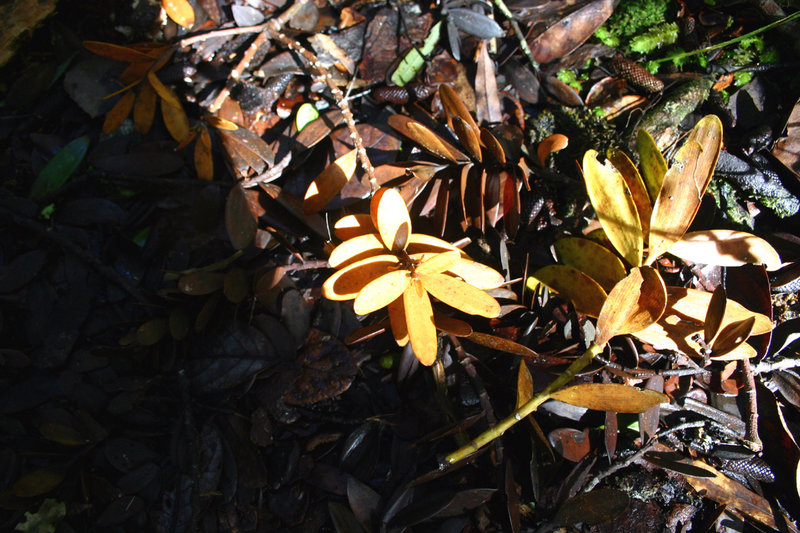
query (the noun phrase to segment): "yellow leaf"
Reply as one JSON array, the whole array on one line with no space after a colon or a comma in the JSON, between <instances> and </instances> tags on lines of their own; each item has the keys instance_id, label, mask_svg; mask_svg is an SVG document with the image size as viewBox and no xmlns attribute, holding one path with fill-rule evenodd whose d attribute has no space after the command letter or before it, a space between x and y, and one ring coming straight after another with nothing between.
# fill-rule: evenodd
<instances>
[{"instance_id":1,"label":"yellow leaf","mask_svg":"<svg viewBox=\"0 0 800 533\"><path fill-rule=\"evenodd\" d=\"M554 246L558 260L563 264L574 268L586 274L597 282L607 291L611 290L617 282L627 274L622 262L615 254L605 247L588 239L572 237L556 240Z\"/></svg>"},{"instance_id":2,"label":"yellow leaf","mask_svg":"<svg viewBox=\"0 0 800 533\"><path fill-rule=\"evenodd\" d=\"M597 158L597 151L590 150L585 153L583 160L583 172L589 197L606 235L625 260L632 266L639 266L642 260L643 246L642 225L630 191L622 175L611 164L600 164Z\"/></svg>"},{"instance_id":3,"label":"yellow leaf","mask_svg":"<svg viewBox=\"0 0 800 533\"><path fill-rule=\"evenodd\" d=\"M322 171L308 187L303 203L303 209L306 214L316 213L325 207L342 189L355 173L357 162L357 150L354 149L340 157Z\"/></svg>"},{"instance_id":4,"label":"yellow leaf","mask_svg":"<svg viewBox=\"0 0 800 533\"><path fill-rule=\"evenodd\" d=\"M451 250L451 251L435 254L434 255L417 266L415 270L417 274L430 273L441 273L451 268L454 264L460 260L462 254L457 250Z\"/></svg>"},{"instance_id":5,"label":"yellow leaf","mask_svg":"<svg viewBox=\"0 0 800 533\"><path fill-rule=\"evenodd\" d=\"M673 244L680 240L695 217L703 196L712 176L721 147L722 133L722 124L716 116L708 115L699 121L690 133L687 141L678 152L672 165L666 173L658 198L654 203L650 226L649 249L647 264L651 263L658 257L669 250Z\"/></svg>"},{"instance_id":6,"label":"yellow leaf","mask_svg":"<svg viewBox=\"0 0 800 533\"><path fill-rule=\"evenodd\" d=\"M371 201L370 208L373 224L377 229L386 248L393 252L405 250L411 233L411 222L405 201L396 189L383 188L376 193Z\"/></svg>"},{"instance_id":7,"label":"yellow leaf","mask_svg":"<svg viewBox=\"0 0 800 533\"><path fill-rule=\"evenodd\" d=\"M334 226L334 235L341 240L345 240L369 233L378 233L372 222L371 216L367 214L356 214L354 215L347 215L339 219Z\"/></svg>"},{"instance_id":8,"label":"yellow leaf","mask_svg":"<svg viewBox=\"0 0 800 533\"><path fill-rule=\"evenodd\" d=\"M637 151L639 155L642 172L642 177L650 198L651 204L655 202L658 197L667 169L667 165L655 141L649 133L645 129L640 129L637 135Z\"/></svg>"},{"instance_id":9,"label":"yellow leaf","mask_svg":"<svg viewBox=\"0 0 800 533\"><path fill-rule=\"evenodd\" d=\"M593 317L598 316L606 298L607 294L597 282L585 274L571 267L560 265L550 265L537 270L532 276L546 285L566 299L571 301L577 311Z\"/></svg>"},{"instance_id":10,"label":"yellow leaf","mask_svg":"<svg viewBox=\"0 0 800 533\"><path fill-rule=\"evenodd\" d=\"M376 234L366 234L348 240L339 245L332 251L328 261L329 265L333 268L339 268L348 263L352 263L371 256L380 254L386 251L385 247Z\"/></svg>"},{"instance_id":11,"label":"yellow leaf","mask_svg":"<svg viewBox=\"0 0 800 533\"><path fill-rule=\"evenodd\" d=\"M469 314L477 315L492 318L499 316L500 312L500 306L498 302L485 292L473 286L444 274L430 273L418 273L422 285L430 294L444 303Z\"/></svg>"},{"instance_id":12,"label":"yellow leaf","mask_svg":"<svg viewBox=\"0 0 800 533\"><path fill-rule=\"evenodd\" d=\"M182 27L189 29L194 25L195 19L195 15L191 4L186 0L161 0L161 4L169 18Z\"/></svg>"},{"instance_id":13,"label":"yellow leaf","mask_svg":"<svg viewBox=\"0 0 800 533\"><path fill-rule=\"evenodd\" d=\"M633 201L636 207L642 227L642 235L645 236L649 234L649 225L652 212L652 203L642 177L636 167L630 159L627 154L615 148L610 148L607 152L607 158L623 177L631 193Z\"/></svg>"},{"instance_id":14,"label":"yellow leaf","mask_svg":"<svg viewBox=\"0 0 800 533\"><path fill-rule=\"evenodd\" d=\"M602 346L615 336L643 330L658 320L663 314L667 304L666 288L663 280L656 270L649 267L637 267L632 270L630 274L616 284L603 305L598 318L595 343Z\"/></svg>"},{"instance_id":15,"label":"yellow leaf","mask_svg":"<svg viewBox=\"0 0 800 533\"><path fill-rule=\"evenodd\" d=\"M206 128L202 128L196 143L194 151L194 161L197 174L199 179L206 180L213 180L214 172L213 159L210 134Z\"/></svg>"},{"instance_id":16,"label":"yellow leaf","mask_svg":"<svg viewBox=\"0 0 800 533\"><path fill-rule=\"evenodd\" d=\"M405 313L407 329L411 345L416 357L423 365L430 366L435 362L438 350L438 343L431 303L427 293L419 280L411 280L411 284L403 294L403 302Z\"/></svg>"},{"instance_id":17,"label":"yellow leaf","mask_svg":"<svg viewBox=\"0 0 800 533\"><path fill-rule=\"evenodd\" d=\"M638 389L634 387L612 383L589 383L570 387L558 391L552 394L551 398L569 404L599 411L608 411L620 413L641 413L660 404L669 402L669 397L662 393L647 389Z\"/></svg>"},{"instance_id":18,"label":"yellow leaf","mask_svg":"<svg viewBox=\"0 0 800 533\"><path fill-rule=\"evenodd\" d=\"M142 134L148 133L151 129L155 114L157 99L157 95L150 82L146 80L140 84L133 115L136 131Z\"/></svg>"},{"instance_id":19,"label":"yellow leaf","mask_svg":"<svg viewBox=\"0 0 800 533\"><path fill-rule=\"evenodd\" d=\"M363 288L370 282L398 267L399 263L397 258L392 255L384 254L371 257L349 265L339 270L326 280L322 287L323 296L329 300L340 301L354 299Z\"/></svg>"},{"instance_id":20,"label":"yellow leaf","mask_svg":"<svg viewBox=\"0 0 800 533\"><path fill-rule=\"evenodd\" d=\"M740 266L746 264L764 264L769 271L777 270L781 265L781 260L776 250L765 240L749 233L727 229L717 229L686 233L681 240L675 243L669 250L671 254L688 261L696 263L721 266Z\"/></svg>"},{"instance_id":21,"label":"yellow leaf","mask_svg":"<svg viewBox=\"0 0 800 533\"><path fill-rule=\"evenodd\" d=\"M505 281L503 275L490 267L483 264L466 258L462 256L459 260L448 269L449 272L461 278L466 282L482 290L487 290L500 287Z\"/></svg>"},{"instance_id":22,"label":"yellow leaf","mask_svg":"<svg viewBox=\"0 0 800 533\"><path fill-rule=\"evenodd\" d=\"M131 91L123 93L123 94L107 114L104 121L102 129L103 133L107 135L117 130L129 115L133 106L135 99L135 94Z\"/></svg>"},{"instance_id":23,"label":"yellow leaf","mask_svg":"<svg viewBox=\"0 0 800 533\"><path fill-rule=\"evenodd\" d=\"M161 106L162 116L168 131L175 141L180 142L190 135L190 127L187 115L181 106L176 107L169 104L167 100L162 99Z\"/></svg>"},{"instance_id":24,"label":"yellow leaf","mask_svg":"<svg viewBox=\"0 0 800 533\"><path fill-rule=\"evenodd\" d=\"M458 250L458 248L443 240L429 235L423 234L412 233L409 238L406 252L412 254L430 252L444 252L450 250Z\"/></svg>"},{"instance_id":25,"label":"yellow leaf","mask_svg":"<svg viewBox=\"0 0 800 533\"><path fill-rule=\"evenodd\" d=\"M354 302L354 312L359 315L364 315L387 306L390 303L399 297L408 288L411 281L410 273L405 270L397 270L385 274L369 282L358 294Z\"/></svg>"},{"instance_id":26,"label":"yellow leaf","mask_svg":"<svg viewBox=\"0 0 800 533\"><path fill-rule=\"evenodd\" d=\"M397 344L402 347L407 345L409 341L409 337L404 307L404 298L398 298L391 302L387 307L392 334Z\"/></svg>"},{"instance_id":27,"label":"yellow leaf","mask_svg":"<svg viewBox=\"0 0 800 533\"><path fill-rule=\"evenodd\" d=\"M206 115L203 120L214 128L225 131L235 131L239 129L239 126L235 123L225 119L210 115Z\"/></svg>"}]
</instances>

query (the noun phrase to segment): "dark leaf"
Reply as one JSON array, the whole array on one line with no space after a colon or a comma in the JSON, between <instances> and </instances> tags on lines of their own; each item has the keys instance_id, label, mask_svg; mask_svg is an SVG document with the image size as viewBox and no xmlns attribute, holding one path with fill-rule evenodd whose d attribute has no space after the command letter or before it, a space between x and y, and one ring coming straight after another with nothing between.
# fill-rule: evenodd
<instances>
[{"instance_id":1,"label":"dark leaf","mask_svg":"<svg viewBox=\"0 0 800 533\"><path fill-rule=\"evenodd\" d=\"M581 522L589 524L598 524L609 521L621 514L628 508L629 498L625 492L613 489L596 489L590 492L580 494L569 500L559 509L553 520L554 525L569 525Z\"/></svg>"},{"instance_id":2,"label":"dark leaf","mask_svg":"<svg viewBox=\"0 0 800 533\"><path fill-rule=\"evenodd\" d=\"M65 145L47 164L40 172L33 184L30 191L30 199L37 200L56 191L70 178L83 160L88 150L90 142L88 136L82 136Z\"/></svg>"},{"instance_id":3,"label":"dark leaf","mask_svg":"<svg viewBox=\"0 0 800 533\"><path fill-rule=\"evenodd\" d=\"M501 27L492 19L487 16L467 8L454 8L448 10L448 16L459 29L481 39L501 38L505 33Z\"/></svg>"}]
</instances>

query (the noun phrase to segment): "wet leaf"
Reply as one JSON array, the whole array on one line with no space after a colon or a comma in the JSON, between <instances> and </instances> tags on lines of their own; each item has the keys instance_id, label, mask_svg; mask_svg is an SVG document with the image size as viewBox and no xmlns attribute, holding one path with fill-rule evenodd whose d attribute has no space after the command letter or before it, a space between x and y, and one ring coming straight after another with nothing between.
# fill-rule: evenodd
<instances>
[{"instance_id":1,"label":"wet leaf","mask_svg":"<svg viewBox=\"0 0 800 533\"><path fill-rule=\"evenodd\" d=\"M571 267L560 265L550 265L537 270L532 277L546 285L566 299L572 302L576 310L593 317L597 317L608 295L598 283L585 274Z\"/></svg>"},{"instance_id":2,"label":"wet leaf","mask_svg":"<svg viewBox=\"0 0 800 533\"><path fill-rule=\"evenodd\" d=\"M582 238L569 237L555 241L554 246L559 261L565 265L572 267L586 274L601 285L605 291L610 291L618 281L625 277L626 271L622 261L614 254L605 247L590 240Z\"/></svg>"},{"instance_id":3,"label":"wet leaf","mask_svg":"<svg viewBox=\"0 0 800 533\"><path fill-rule=\"evenodd\" d=\"M132 91L127 91L121 96L112 108L106 115L102 128L103 133L107 135L117 130L129 115L133 107L136 97Z\"/></svg>"},{"instance_id":4,"label":"wet leaf","mask_svg":"<svg viewBox=\"0 0 800 533\"><path fill-rule=\"evenodd\" d=\"M586 4L582 7L574 11L556 23L528 43L535 59L539 63L547 63L565 57L589 38L605 21L612 14L615 4L614 0L598 0Z\"/></svg>"},{"instance_id":5,"label":"wet leaf","mask_svg":"<svg viewBox=\"0 0 800 533\"><path fill-rule=\"evenodd\" d=\"M554 525L569 525L582 522L592 525L607 522L625 512L628 508L629 498L625 492L616 489L600 488L587 493L581 493L567 501L558 511L553 520Z\"/></svg>"},{"instance_id":6,"label":"wet leaf","mask_svg":"<svg viewBox=\"0 0 800 533\"><path fill-rule=\"evenodd\" d=\"M672 245L681 239L696 215L706 189L711 179L721 147L722 135L722 124L716 116L709 115L700 120L690 133L686 142L678 152L672 165L667 172L658 197L654 204L650 226L649 247L647 264L651 263L658 257L670 249Z\"/></svg>"},{"instance_id":7,"label":"wet leaf","mask_svg":"<svg viewBox=\"0 0 800 533\"><path fill-rule=\"evenodd\" d=\"M315 213L323 209L342 189L347 182L351 179L355 172L357 164L357 150L353 149L339 158L326 168L309 186L305 194L303 205L303 209L306 214Z\"/></svg>"},{"instance_id":8,"label":"wet leaf","mask_svg":"<svg viewBox=\"0 0 800 533\"><path fill-rule=\"evenodd\" d=\"M749 233L726 229L714 229L687 233L669 249L670 253L684 260L696 263L723 266L740 266L744 264L764 264L769 271L777 270L782 265L781 260L775 249L765 240Z\"/></svg>"},{"instance_id":9,"label":"wet leaf","mask_svg":"<svg viewBox=\"0 0 800 533\"><path fill-rule=\"evenodd\" d=\"M370 204L370 212L372 216L373 225L377 228L384 246L390 251L397 252L406 249L411 231L411 222L405 201L395 189L384 188L379 190L373 197Z\"/></svg>"},{"instance_id":10,"label":"wet leaf","mask_svg":"<svg viewBox=\"0 0 800 533\"><path fill-rule=\"evenodd\" d=\"M396 271L387 273L373 280L364 287L359 293L354 302L354 311L360 315L364 315L382 308L401 296L411 283L411 277L408 271L404 270L398 270Z\"/></svg>"},{"instance_id":11,"label":"wet leaf","mask_svg":"<svg viewBox=\"0 0 800 533\"><path fill-rule=\"evenodd\" d=\"M603 228L608 238L626 261L632 266L639 266L642 260L643 246L643 239L642 228L637 209L625 180L619 171L611 165L598 163L596 150L588 150L584 156L583 161L583 171L588 194Z\"/></svg>"},{"instance_id":12,"label":"wet leaf","mask_svg":"<svg viewBox=\"0 0 800 533\"><path fill-rule=\"evenodd\" d=\"M655 203L659 195L668 167L654 139L646 130L642 128L637 132L637 151L639 155L642 172L641 174L650 198L651 204Z\"/></svg>"},{"instance_id":13,"label":"wet leaf","mask_svg":"<svg viewBox=\"0 0 800 533\"><path fill-rule=\"evenodd\" d=\"M576 406L599 411L611 411L619 413L642 413L653 407L662 403L669 403L669 399L665 394L646 389L642 390L631 386L613 383L590 383L570 387L558 391L549 396L553 399Z\"/></svg>"},{"instance_id":14,"label":"wet leaf","mask_svg":"<svg viewBox=\"0 0 800 533\"><path fill-rule=\"evenodd\" d=\"M444 274L428 273L418 273L420 281L425 289L432 295L444 303L469 314L477 315L492 318L499 316L500 312L500 305L495 299L485 292L473 286Z\"/></svg>"},{"instance_id":15,"label":"wet leaf","mask_svg":"<svg viewBox=\"0 0 800 533\"><path fill-rule=\"evenodd\" d=\"M595 343L601 346L605 344L614 336L631 333L643 330L656 322L664 313L667 302L667 294L663 280L656 270L649 267L638 267L633 269L629 275L615 285L602 307L597 323Z\"/></svg>"},{"instance_id":16,"label":"wet leaf","mask_svg":"<svg viewBox=\"0 0 800 533\"><path fill-rule=\"evenodd\" d=\"M161 0L161 4L169 18L179 25L189 30L194 24L195 18L194 10L188 0Z\"/></svg>"},{"instance_id":17,"label":"wet leaf","mask_svg":"<svg viewBox=\"0 0 800 533\"><path fill-rule=\"evenodd\" d=\"M410 342L415 355L423 365L430 366L435 362L438 350L438 344L437 335L434 323L431 303L427 293L419 280L412 279L410 286L403 293L403 303L406 320L406 324Z\"/></svg>"},{"instance_id":18,"label":"wet leaf","mask_svg":"<svg viewBox=\"0 0 800 533\"><path fill-rule=\"evenodd\" d=\"M90 141L88 136L82 136L75 139L60 149L39 173L32 185L29 196L33 200L38 200L58 190L71 177L83 160L88 150Z\"/></svg>"}]
</instances>

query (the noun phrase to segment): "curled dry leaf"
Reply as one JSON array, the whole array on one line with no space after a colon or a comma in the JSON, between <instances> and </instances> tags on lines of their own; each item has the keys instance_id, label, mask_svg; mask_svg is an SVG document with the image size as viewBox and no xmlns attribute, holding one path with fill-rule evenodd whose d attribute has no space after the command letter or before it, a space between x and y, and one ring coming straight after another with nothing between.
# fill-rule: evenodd
<instances>
[{"instance_id":1,"label":"curled dry leaf","mask_svg":"<svg viewBox=\"0 0 800 533\"><path fill-rule=\"evenodd\" d=\"M550 398L572 405L599 411L610 411L620 413L641 413L660 404L669 402L669 397L662 393L647 389L642 389L615 383L590 383L570 387L560 390L550 395Z\"/></svg>"},{"instance_id":2,"label":"curled dry leaf","mask_svg":"<svg viewBox=\"0 0 800 533\"><path fill-rule=\"evenodd\" d=\"M697 231L687 233L670 248L670 253L682 259L696 263L723 266L740 266L746 264L764 264L769 271L774 271L781 267L781 260L776 250L765 240L749 233L727 229L716 229L714 230Z\"/></svg>"}]
</instances>

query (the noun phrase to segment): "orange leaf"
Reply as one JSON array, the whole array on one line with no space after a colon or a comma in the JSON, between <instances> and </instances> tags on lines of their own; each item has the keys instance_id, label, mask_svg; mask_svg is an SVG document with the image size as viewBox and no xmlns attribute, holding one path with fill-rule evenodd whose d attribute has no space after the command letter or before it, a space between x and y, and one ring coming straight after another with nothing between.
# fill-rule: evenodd
<instances>
[{"instance_id":1,"label":"orange leaf","mask_svg":"<svg viewBox=\"0 0 800 533\"><path fill-rule=\"evenodd\" d=\"M170 88L163 84L154 71L150 71L147 75L147 78L153 88L161 99L173 107L181 107L181 103L179 99Z\"/></svg>"},{"instance_id":2,"label":"orange leaf","mask_svg":"<svg viewBox=\"0 0 800 533\"><path fill-rule=\"evenodd\" d=\"M465 161L469 159L457 149L422 124L410 118L403 115L391 115L387 120L388 125L418 144L433 154L442 158L447 159L453 162Z\"/></svg>"},{"instance_id":3,"label":"orange leaf","mask_svg":"<svg viewBox=\"0 0 800 533\"><path fill-rule=\"evenodd\" d=\"M666 172L668 167L653 137L645 129L640 129L637 135L637 151L639 155L642 171L641 175L649 196L651 203L655 203L661 189Z\"/></svg>"},{"instance_id":4,"label":"orange leaf","mask_svg":"<svg viewBox=\"0 0 800 533\"><path fill-rule=\"evenodd\" d=\"M434 312L434 322L437 329L454 336L461 337L467 337L473 333L472 327L467 323L463 321L440 313Z\"/></svg>"},{"instance_id":5,"label":"orange leaf","mask_svg":"<svg viewBox=\"0 0 800 533\"><path fill-rule=\"evenodd\" d=\"M149 132L152 126L156 109L157 95L149 81L144 81L140 85L135 104L133 114L136 131L143 135Z\"/></svg>"},{"instance_id":6,"label":"orange leaf","mask_svg":"<svg viewBox=\"0 0 800 533\"><path fill-rule=\"evenodd\" d=\"M411 281L410 273L405 270L397 270L385 274L369 282L359 293L354 302L354 312L359 315L364 315L387 306L390 303L399 297L408 288Z\"/></svg>"},{"instance_id":7,"label":"orange leaf","mask_svg":"<svg viewBox=\"0 0 800 533\"><path fill-rule=\"evenodd\" d=\"M438 350L437 332L435 328L431 303L428 295L419 280L412 279L409 287L403 294L403 302L405 313L407 329L412 348L417 358L423 365L430 366L435 362Z\"/></svg>"},{"instance_id":8,"label":"orange leaf","mask_svg":"<svg viewBox=\"0 0 800 533\"><path fill-rule=\"evenodd\" d=\"M477 124L466 106L453 88L445 84L439 85L439 95L443 106L449 117L458 117L464 121L476 133L479 129Z\"/></svg>"},{"instance_id":9,"label":"orange leaf","mask_svg":"<svg viewBox=\"0 0 800 533\"><path fill-rule=\"evenodd\" d=\"M469 314L477 315L492 318L499 316L500 312L500 305L495 299L485 292L473 286L444 274L426 273L418 273L422 285L430 294L444 303Z\"/></svg>"},{"instance_id":10,"label":"orange leaf","mask_svg":"<svg viewBox=\"0 0 800 533\"><path fill-rule=\"evenodd\" d=\"M452 273L461 278L467 283L476 287L482 290L487 290L500 287L505 281L503 275L490 267L469 259L462 256L458 261L448 268L448 272Z\"/></svg>"},{"instance_id":11,"label":"orange leaf","mask_svg":"<svg viewBox=\"0 0 800 533\"><path fill-rule=\"evenodd\" d=\"M409 337L405 313L404 303L404 298L398 298L388 304L387 308L389 316L389 320L393 336L397 344L402 347L407 345L409 341Z\"/></svg>"},{"instance_id":12,"label":"orange leaf","mask_svg":"<svg viewBox=\"0 0 800 533\"><path fill-rule=\"evenodd\" d=\"M327 299L336 301L354 299L358 294L368 283L398 267L399 263L396 256L385 254L371 257L349 265L339 270L326 280L322 287L322 293Z\"/></svg>"},{"instance_id":13,"label":"orange leaf","mask_svg":"<svg viewBox=\"0 0 800 533\"><path fill-rule=\"evenodd\" d=\"M598 218L608 238L630 266L637 266L641 264L643 249L643 239L642 228L637 209L625 180L618 170L611 165L598 163L596 150L588 150L583 157L583 170L587 191Z\"/></svg>"},{"instance_id":14,"label":"orange leaf","mask_svg":"<svg viewBox=\"0 0 800 533\"><path fill-rule=\"evenodd\" d=\"M610 411L620 413L641 413L646 411L650 408L669 401L669 397L662 393L647 389L642 389L615 383L590 383L570 387L558 391L552 394L550 398L572 405L599 411Z\"/></svg>"},{"instance_id":15,"label":"orange leaf","mask_svg":"<svg viewBox=\"0 0 800 533\"><path fill-rule=\"evenodd\" d=\"M761 238L746 232L724 229L687 232L683 238L674 244L669 250L671 254L687 261L711 265L726 266L739 266L750 263L755 264L764 264L769 271L777 270L781 265L781 260L777 252L768 242Z\"/></svg>"},{"instance_id":16,"label":"orange leaf","mask_svg":"<svg viewBox=\"0 0 800 533\"><path fill-rule=\"evenodd\" d=\"M453 129L461 143L473 157L479 161L482 161L482 156L479 137L479 131L476 129L472 129L469 123L457 116L452 118Z\"/></svg>"},{"instance_id":17,"label":"orange leaf","mask_svg":"<svg viewBox=\"0 0 800 533\"><path fill-rule=\"evenodd\" d=\"M104 121L102 129L103 133L107 135L117 130L129 115L135 100L135 95L131 90L123 94L107 114Z\"/></svg>"},{"instance_id":18,"label":"orange leaf","mask_svg":"<svg viewBox=\"0 0 800 533\"><path fill-rule=\"evenodd\" d=\"M189 29L194 25L195 19L194 11L190 3L186 0L161 0L161 4L169 18L184 28Z\"/></svg>"},{"instance_id":19,"label":"orange leaf","mask_svg":"<svg viewBox=\"0 0 800 533\"><path fill-rule=\"evenodd\" d=\"M386 250L376 234L366 234L348 240L339 245L332 251L328 261L329 265L333 268L339 268L343 266L347 263L351 263L375 255L385 252Z\"/></svg>"},{"instance_id":20,"label":"orange leaf","mask_svg":"<svg viewBox=\"0 0 800 533\"><path fill-rule=\"evenodd\" d=\"M395 189L384 188L379 190L372 198L370 208L373 224L378 230L385 247L394 252L405 250L411 233L411 222L405 201Z\"/></svg>"},{"instance_id":21,"label":"orange leaf","mask_svg":"<svg viewBox=\"0 0 800 533\"><path fill-rule=\"evenodd\" d=\"M663 315L667 301L666 287L663 280L656 270L649 267L637 267L632 270L630 274L616 284L609 294L600 312L597 323L597 333L595 339L595 343L602 346L615 336L640 331L655 323Z\"/></svg>"},{"instance_id":22,"label":"orange leaf","mask_svg":"<svg viewBox=\"0 0 800 533\"><path fill-rule=\"evenodd\" d=\"M718 117L709 115L699 121L690 133L686 142L678 152L672 165L666 174L658 197L654 204L650 226L649 249L647 264L651 263L658 257L670 249L672 245L681 239L696 215L706 189L711 179L721 147L722 135L722 126Z\"/></svg>"},{"instance_id":23,"label":"orange leaf","mask_svg":"<svg viewBox=\"0 0 800 533\"><path fill-rule=\"evenodd\" d=\"M187 115L181 106L176 107L169 104L167 100L161 100L161 107L162 117L166 126L168 131L175 141L180 142L190 135L190 127Z\"/></svg>"},{"instance_id":24,"label":"orange leaf","mask_svg":"<svg viewBox=\"0 0 800 533\"><path fill-rule=\"evenodd\" d=\"M367 214L356 214L354 215L347 215L339 219L334 226L334 236L341 240L346 240L369 233L378 233L373 224L371 216Z\"/></svg>"},{"instance_id":25,"label":"orange leaf","mask_svg":"<svg viewBox=\"0 0 800 533\"><path fill-rule=\"evenodd\" d=\"M415 272L419 274L428 273L440 273L450 269L454 264L460 260L462 254L457 250L451 250L451 251L440 253L434 255L417 266Z\"/></svg>"},{"instance_id":26,"label":"orange leaf","mask_svg":"<svg viewBox=\"0 0 800 533\"><path fill-rule=\"evenodd\" d=\"M134 49L130 47L96 41L83 41L83 46L89 51L95 54L115 60L133 63L138 62L151 62L155 59L150 55Z\"/></svg>"},{"instance_id":27,"label":"orange leaf","mask_svg":"<svg viewBox=\"0 0 800 533\"><path fill-rule=\"evenodd\" d=\"M570 237L556 240L554 246L558 260L562 263L586 274L601 285L605 291L611 290L618 281L625 277L626 273L623 263L615 254L605 247L589 239Z\"/></svg>"},{"instance_id":28,"label":"orange leaf","mask_svg":"<svg viewBox=\"0 0 800 533\"><path fill-rule=\"evenodd\" d=\"M516 407L519 408L530 400L533 396L533 379L524 359L521 359L517 379L517 390Z\"/></svg>"},{"instance_id":29,"label":"orange leaf","mask_svg":"<svg viewBox=\"0 0 800 533\"><path fill-rule=\"evenodd\" d=\"M239 126L235 123L225 119L218 117L209 115L205 116L203 120L210 125L218 129L228 131L234 131L239 129Z\"/></svg>"},{"instance_id":30,"label":"orange leaf","mask_svg":"<svg viewBox=\"0 0 800 533\"><path fill-rule=\"evenodd\" d=\"M210 134L204 126L201 130L194 149L194 161L197 174L199 179L206 180L213 180L214 174L213 158Z\"/></svg>"},{"instance_id":31,"label":"orange leaf","mask_svg":"<svg viewBox=\"0 0 800 533\"><path fill-rule=\"evenodd\" d=\"M327 167L310 184L305 194L303 205L303 209L306 214L316 213L325 207L342 189L355 173L357 162L357 150L354 149L340 157Z\"/></svg>"},{"instance_id":32,"label":"orange leaf","mask_svg":"<svg viewBox=\"0 0 800 533\"><path fill-rule=\"evenodd\" d=\"M554 152L562 150L568 146L569 141L568 136L558 133L549 136L540 142L537 148L537 156L541 167L545 167L547 162L547 157Z\"/></svg>"},{"instance_id":33,"label":"orange leaf","mask_svg":"<svg viewBox=\"0 0 800 533\"><path fill-rule=\"evenodd\" d=\"M607 295L601 286L587 275L571 267L560 265L550 265L537 270L532 277L546 285L566 299L571 301L577 311L596 318L599 314Z\"/></svg>"}]
</instances>

